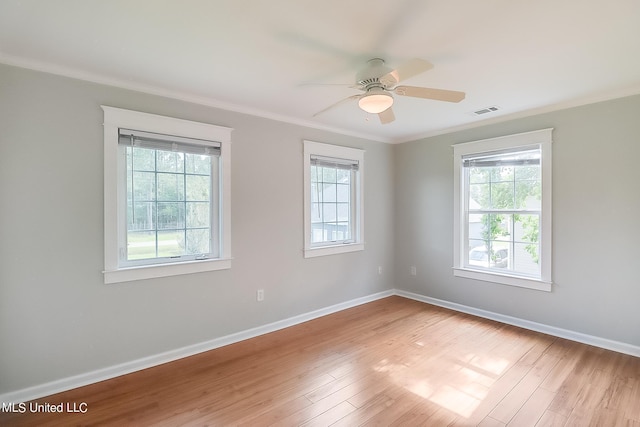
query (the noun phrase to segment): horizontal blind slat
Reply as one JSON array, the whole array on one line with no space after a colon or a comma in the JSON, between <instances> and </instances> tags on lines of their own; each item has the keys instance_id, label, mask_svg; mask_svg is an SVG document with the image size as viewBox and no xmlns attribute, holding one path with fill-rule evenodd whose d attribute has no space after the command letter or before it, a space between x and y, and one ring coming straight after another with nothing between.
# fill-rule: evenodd
<instances>
[{"instance_id":1,"label":"horizontal blind slat","mask_svg":"<svg viewBox=\"0 0 640 427\"><path fill-rule=\"evenodd\" d=\"M126 145L132 145L135 147L165 151L180 152L203 155L214 156L220 156L221 148L221 144L218 142L195 139L137 131L125 129L119 129L119 144Z\"/></svg>"},{"instance_id":2,"label":"horizontal blind slat","mask_svg":"<svg viewBox=\"0 0 640 427\"><path fill-rule=\"evenodd\" d=\"M359 162L356 160L344 159L321 156L313 155L310 158L310 164L313 166L331 167L332 168L347 170L352 170L357 171L359 168Z\"/></svg>"},{"instance_id":3,"label":"horizontal blind slat","mask_svg":"<svg viewBox=\"0 0 640 427\"><path fill-rule=\"evenodd\" d=\"M509 166L535 166L540 165L540 147L532 148L528 147L520 150L509 150L478 154L479 155L469 155L462 158L463 167L486 167Z\"/></svg>"}]
</instances>

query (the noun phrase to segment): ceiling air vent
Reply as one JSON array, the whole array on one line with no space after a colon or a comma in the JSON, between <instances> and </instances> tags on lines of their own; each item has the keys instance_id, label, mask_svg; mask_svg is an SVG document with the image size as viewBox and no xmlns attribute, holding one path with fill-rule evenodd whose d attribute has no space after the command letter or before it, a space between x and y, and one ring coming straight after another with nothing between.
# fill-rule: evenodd
<instances>
[{"instance_id":1,"label":"ceiling air vent","mask_svg":"<svg viewBox=\"0 0 640 427\"><path fill-rule=\"evenodd\" d=\"M478 116L496 112L499 110L499 107L495 106L491 106L473 112L472 114Z\"/></svg>"}]
</instances>

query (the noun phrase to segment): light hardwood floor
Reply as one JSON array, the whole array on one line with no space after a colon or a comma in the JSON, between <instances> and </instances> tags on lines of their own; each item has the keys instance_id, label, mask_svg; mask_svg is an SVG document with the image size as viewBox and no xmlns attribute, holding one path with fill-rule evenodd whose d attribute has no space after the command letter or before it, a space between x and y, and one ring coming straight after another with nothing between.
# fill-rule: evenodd
<instances>
[{"instance_id":1,"label":"light hardwood floor","mask_svg":"<svg viewBox=\"0 0 640 427\"><path fill-rule=\"evenodd\" d=\"M468 426L640 426L640 358L625 355L537 333L398 297L390 297L256 338L132 374L44 398L38 402L87 404L87 413L55 414L0 414L0 425L112 425L307 426L389 426Z\"/></svg>"}]
</instances>

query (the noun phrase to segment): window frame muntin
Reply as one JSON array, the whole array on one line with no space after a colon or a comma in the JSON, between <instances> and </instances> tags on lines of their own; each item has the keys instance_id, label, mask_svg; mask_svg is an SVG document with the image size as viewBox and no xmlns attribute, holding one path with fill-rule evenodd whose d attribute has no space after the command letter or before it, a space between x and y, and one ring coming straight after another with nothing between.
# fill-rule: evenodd
<instances>
[{"instance_id":1,"label":"window frame muntin","mask_svg":"<svg viewBox=\"0 0 640 427\"><path fill-rule=\"evenodd\" d=\"M104 261L104 284L171 276L231 268L231 208L230 201L231 179L231 136L232 128L102 105L104 116ZM119 128L129 129L206 141L214 141L220 144L221 152L219 159L220 240L222 245L219 258L202 260L190 260L171 263L153 264L129 267L119 267L121 229L126 227L126 219L120 205L126 202L126 185L123 174L118 165L119 147ZM125 192L122 197L123 187Z\"/></svg>"},{"instance_id":2,"label":"window frame muntin","mask_svg":"<svg viewBox=\"0 0 640 427\"><path fill-rule=\"evenodd\" d=\"M464 206L463 210L464 220L462 221L464 229L464 236L461 243L464 247L461 252L461 265L466 269L506 275L511 276L539 280L542 278L535 275L525 273L511 270L503 270L490 267L475 266L470 264L468 255L471 249L469 245L470 238L469 219L469 215L487 215L485 214L498 215L503 214L512 216L517 214L532 215L537 215L541 220L542 216L542 209L530 210L532 209L519 209L515 207L508 209L491 208L483 209L476 209L472 210L468 204L470 197L470 187L472 184L470 180L470 171L471 167L465 167L464 162L469 156L468 154L461 156L462 165L461 170L462 182L465 192L461 202ZM501 154L511 154L536 150L542 155L542 148L540 144L518 146L499 152L491 152L483 151L479 154L484 154L494 157ZM509 242L510 259L513 255L515 244L520 242L516 242L514 235ZM518 182L514 175L513 187L513 195L515 198L515 185ZM538 243L539 252L541 250L540 243ZM485 184L491 185L492 180ZM501 181L510 183L512 181Z\"/></svg>"},{"instance_id":3,"label":"window frame muntin","mask_svg":"<svg viewBox=\"0 0 640 427\"><path fill-rule=\"evenodd\" d=\"M551 254L552 211L551 207L552 193L551 177L552 169L552 128L463 143L453 145L454 157L454 247L453 274L455 276L551 292L552 285ZM527 146L540 146L541 152L540 164L542 192L540 230L539 236L541 272L540 278L504 273L486 269L475 269L464 265L465 256L463 251L468 247L468 227L465 223L467 213L465 212L468 187L465 186L464 171L462 164L463 157L473 154L488 153L493 151L508 150L522 148Z\"/></svg>"},{"instance_id":4,"label":"window frame muntin","mask_svg":"<svg viewBox=\"0 0 640 427\"><path fill-rule=\"evenodd\" d=\"M364 172L365 168L364 155L365 151L360 149L305 140L303 140L303 164L304 206L303 210L304 216L304 222L303 255L307 258L364 250ZM353 242L318 244L311 244L311 175L311 155L354 161L358 161L358 171L353 174L355 178L351 184L352 190L351 198L356 200L353 207L354 231Z\"/></svg>"},{"instance_id":5,"label":"window frame muntin","mask_svg":"<svg viewBox=\"0 0 640 427\"><path fill-rule=\"evenodd\" d=\"M171 264L189 261L201 261L207 259L215 260L220 258L219 254L222 254L222 243L220 238L221 226L219 209L211 209L211 207L218 207L221 202L220 197L220 187L219 183L220 175L219 171L220 167L220 155L210 155L211 171L209 176L211 185L210 206L210 241L211 249L209 253L196 255L183 255L176 257L160 257L132 260L128 260L123 254L119 254L118 264L120 269L133 267L148 266L160 264ZM124 185L127 186L126 161L126 150L128 147L119 143L118 169L124 176ZM128 231L126 226L119 229L119 242L124 242L124 246L128 247L129 240ZM191 145L198 145L203 147L214 146L208 141L191 139ZM119 216L123 215L126 222L127 210L126 203L119 205L119 209L125 209ZM159 173L156 168L154 172L155 176ZM156 235L159 230L156 224ZM190 175L184 171L183 175ZM185 222L185 232L187 229ZM123 246L119 244L119 249Z\"/></svg>"},{"instance_id":6,"label":"window frame muntin","mask_svg":"<svg viewBox=\"0 0 640 427\"><path fill-rule=\"evenodd\" d=\"M351 238L347 239L332 241L313 242L311 235L310 237L309 248L318 248L355 243L357 234L358 223L357 218L358 209L357 208L357 195L358 191L354 191L358 181L358 172L352 169L348 171L350 176L349 187L350 191L349 198L350 211L349 214L350 232ZM324 215L324 204L329 202L318 202L317 203L321 205L323 209L323 217ZM310 172L310 184L313 182ZM337 183L336 181L336 201L337 199ZM314 204L310 199L310 207ZM322 220L321 224L326 224L328 223ZM313 222L310 217L310 224L313 225ZM339 158L335 160L347 160ZM339 168L335 168L337 174ZM335 201L336 207L339 202ZM312 163L309 168L313 168ZM339 222L336 218L336 223ZM326 165L321 167L327 167ZM318 184L317 180L315 183Z\"/></svg>"}]
</instances>

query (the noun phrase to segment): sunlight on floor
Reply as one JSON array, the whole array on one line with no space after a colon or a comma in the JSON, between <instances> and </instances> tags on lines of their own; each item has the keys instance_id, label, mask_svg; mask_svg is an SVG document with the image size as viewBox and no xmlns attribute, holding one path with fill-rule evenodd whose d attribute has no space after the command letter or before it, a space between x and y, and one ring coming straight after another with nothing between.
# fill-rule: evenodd
<instances>
[{"instance_id":1,"label":"sunlight on floor","mask_svg":"<svg viewBox=\"0 0 640 427\"><path fill-rule=\"evenodd\" d=\"M393 383L462 417L469 418L487 396L491 387L495 382L510 366L510 361L499 357L492 357L485 355L468 354L451 359L449 368L443 370L441 363L438 372L421 369L418 373L412 368L412 364L397 364L388 359L383 359L373 366L373 370L380 373L386 374ZM418 342L414 344L422 344Z\"/></svg>"},{"instance_id":2,"label":"sunlight on floor","mask_svg":"<svg viewBox=\"0 0 640 427\"><path fill-rule=\"evenodd\" d=\"M479 369L486 372L499 376L504 373L509 365L509 361L505 359L497 357L479 356L474 355L474 356L471 360L470 364Z\"/></svg>"},{"instance_id":3,"label":"sunlight on floor","mask_svg":"<svg viewBox=\"0 0 640 427\"><path fill-rule=\"evenodd\" d=\"M444 385L431 396L429 398L430 401L439 405L453 412L466 418L470 417L481 402L484 397L478 398L469 395L461 390L450 386Z\"/></svg>"}]
</instances>

